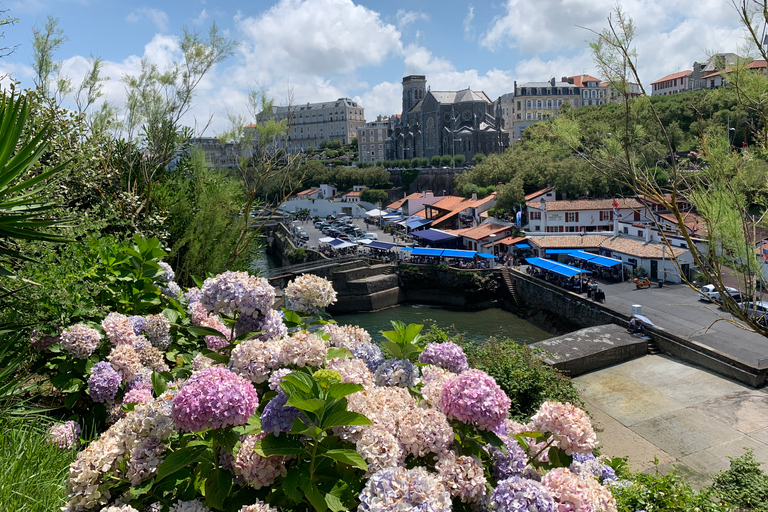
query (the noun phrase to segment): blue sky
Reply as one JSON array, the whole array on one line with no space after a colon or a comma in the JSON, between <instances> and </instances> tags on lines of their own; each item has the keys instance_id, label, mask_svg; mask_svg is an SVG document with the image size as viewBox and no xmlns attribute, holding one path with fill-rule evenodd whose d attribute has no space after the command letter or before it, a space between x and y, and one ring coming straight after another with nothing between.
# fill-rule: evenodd
<instances>
[{"instance_id":1,"label":"blue sky","mask_svg":"<svg viewBox=\"0 0 768 512\"><path fill-rule=\"evenodd\" d=\"M616 0L423 0L419 2L400 0L258 0L249 2L193 0L184 1L60 0L0 1L0 6L20 22L5 29L5 44L20 46L14 54L0 60L0 73L8 73L25 86L32 86L31 41L33 25L43 26L48 15L56 16L69 40L55 57L63 62L63 71L76 85L82 79L90 55L99 55L107 62L105 74L111 77L104 89L106 99L120 107L125 97L121 76L137 73L142 59L165 66L178 56L178 38L184 26L204 31L214 20L228 36L241 42L235 56L217 66L202 84L187 123L200 125L212 118L207 136L225 130L227 114L244 114L248 88L267 87L278 104L326 101L345 96L360 101L368 119L400 112L400 81L405 74L426 74L429 85L436 90L473 89L485 91L492 99L513 90L513 82L540 81L584 72L597 75L586 42L594 37L582 27L602 30ZM705 60L707 53L723 51L737 52L744 39L736 14L725 0L628 0L621 3L635 21L641 78L644 84L674 72L689 68L694 60Z\"/></svg>"}]
</instances>

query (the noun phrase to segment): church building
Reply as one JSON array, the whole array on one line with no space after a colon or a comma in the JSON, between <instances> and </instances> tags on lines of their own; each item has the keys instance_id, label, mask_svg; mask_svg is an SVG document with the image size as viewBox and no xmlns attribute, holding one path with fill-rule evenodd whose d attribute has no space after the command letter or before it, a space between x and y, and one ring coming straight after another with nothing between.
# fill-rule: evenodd
<instances>
[{"instance_id":1,"label":"church building","mask_svg":"<svg viewBox=\"0 0 768 512\"><path fill-rule=\"evenodd\" d=\"M492 102L484 92L473 91L469 88L458 91L433 91L428 88L424 75L411 75L403 78L402 114L392 126L385 148L387 160L397 160L448 155L452 157L463 154L467 162L471 162L475 154L502 153L509 145L509 134L503 130L501 104Z\"/></svg>"}]
</instances>

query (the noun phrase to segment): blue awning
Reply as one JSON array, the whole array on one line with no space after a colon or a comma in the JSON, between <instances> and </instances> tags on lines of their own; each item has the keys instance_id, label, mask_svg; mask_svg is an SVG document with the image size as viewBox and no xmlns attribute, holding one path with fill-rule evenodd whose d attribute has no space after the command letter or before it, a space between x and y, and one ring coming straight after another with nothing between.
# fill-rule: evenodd
<instances>
[{"instance_id":1,"label":"blue awning","mask_svg":"<svg viewBox=\"0 0 768 512\"><path fill-rule=\"evenodd\" d=\"M442 256L444 257L457 258L470 259L474 258L476 251L458 250L453 250L447 249L442 251Z\"/></svg>"},{"instance_id":2,"label":"blue awning","mask_svg":"<svg viewBox=\"0 0 768 512\"><path fill-rule=\"evenodd\" d=\"M433 242L445 240L458 238L459 236L433 229L427 229L421 231L413 232L412 236Z\"/></svg>"},{"instance_id":3,"label":"blue awning","mask_svg":"<svg viewBox=\"0 0 768 512\"><path fill-rule=\"evenodd\" d=\"M415 248L412 252L412 256L440 256L444 249L424 248Z\"/></svg>"},{"instance_id":4,"label":"blue awning","mask_svg":"<svg viewBox=\"0 0 768 512\"><path fill-rule=\"evenodd\" d=\"M546 249L546 253L547 255L556 254L570 254L575 250L571 249Z\"/></svg>"},{"instance_id":5,"label":"blue awning","mask_svg":"<svg viewBox=\"0 0 768 512\"><path fill-rule=\"evenodd\" d=\"M539 258L526 258L527 263L529 264L566 277L571 277L583 273L591 273L582 269L550 260Z\"/></svg>"},{"instance_id":6,"label":"blue awning","mask_svg":"<svg viewBox=\"0 0 768 512\"><path fill-rule=\"evenodd\" d=\"M488 259L492 259L496 257L492 254L488 253L477 253L478 256L484 258Z\"/></svg>"},{"instance_id":7,"label":"blue awning","mask_svg":"<svg viewBox=\"0 0 768 512\"><path fill-rule=\"evenodd\" d=\"M517 246L515 247L522 249L530 248L530 245L527 243L519 243L514 245Z\"/></svg>"},{"instance_id":8,"label":"blue awning","mask_svg":"<svg viewBox=\"0 0 768 512\"><path fill-rule=\"evenodd\" d=\"M583 251L573 251L569 255L577 259L585 260L597 265L607 267L612 267L617 265L621 265L622 261L617 259L597 255Z\"/></svg>"},{"instance_id":9,"label":"blue awning","mask_svg":"<svg viewBox=\"0 0 768 512\"><path fill-rule=\"evenodd\" d=\"M368 248L378 249L388 251L386 250L390 250L393 247L395 247L395 244L388 243L375 241L367 245Z\"/></svg>"},{"instance_id":10,"label":"blue awning","mask_svg":"<svg viewBox=\"0 0 768 512\"><path fill-rule=\"evenodd\" d=\"M404 247L399 249L402 251L412 251L415 249L411 247Z\"/></svg>"},{"instance_id":11,"label":"blue awning","mask_svg":"<svg viewBox=\"0 0 768 512\"><path fill-rule=\"evenodd\" d=\"M412 218L406 221L406 226L410 229L416 229L432 223L432 220L429 220L418 217Z\"/></svg>"},{"instance_id":12,"label":"blue awning","mask_svg":"<svg viewBox=\"0 0 768 512\"><path fill-rule=\"evenodd\" d=\"M344 242L343 240L335 239L335 238L327 243L335 247L336 246L343 244Z\"/></svg>"}]
</instances>

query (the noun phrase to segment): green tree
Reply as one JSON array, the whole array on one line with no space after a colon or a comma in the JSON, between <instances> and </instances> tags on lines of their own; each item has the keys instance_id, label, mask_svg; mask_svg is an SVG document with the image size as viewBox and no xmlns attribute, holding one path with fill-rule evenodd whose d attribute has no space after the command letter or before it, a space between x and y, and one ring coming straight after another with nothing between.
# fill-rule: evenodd
<instances>
[{"instance_id":1,"label":"green tree","mask_svg":"<svg viewBox=\"0 0 768 512\"><path fill-rule=\"evenodd\" d=\"M377 189L366 188L361 192L360 197L361 201L367 202L375 205L380 203L382 204L386 204L388 200L388 195L386 191Z\"/></svg>"},{"instance_id":2,"label":"green tree","mask_svg":"<svg viewBox=\"0 0 768 512\"><path fill-rule=\"evenodd\" d=\"M440 157L440 164L443 166L452 166L453 164L453 158L449 155L444 155Z\"/></svg>"},{"instance_id":3,"label":"green tree","mask_svg":"<svg viewBox=\"0 0 768 512\"><path fill-rule=\"evenodd\" d=\"M485 160L485 155L481 153L476 153L473 157L472 161L473 165L478 165L483 162L484 158Z\"/></svg>"},{"instance_id":4,"label":"green tree","mask_svg":"<svg viewBox=\"0 0 768 512\"><path fill-rule=\"evenodd\" d=\"M522 180L518 175L511 180L503 185L497 190L496 203L496 208L511 211L522 204L524 201L525 194L523 190L523 185Z\"/></svg>"},{"instance_id":5,"label":"green tree","mask_svg":"<svg viewBox=\"0 0 768 512\"><path fill-rule=\"evenodd\" d=\"M60 98L72 91L70 79L61 75L61 62L55 60L55 53L69 40L59 26L59 19L49 15L43 28L36 25L32 27L33 37L32 41L33 57L33 68L35 75L33 79L37 88L46 97L52 93Z\"/></svg>"},{"instance_id":6,"label":"green tree","mask_svg":"<svg viewBox=\"0 0 768 512\"><path fill-rule=\"evenodd\" d=\"M432 157L430 162L432 167L438 167L440 166L441 158L439 155L436 155Z\"/></svg>"},{"instance_id":7,"label":"green tree","mask_svg":"<svg viewBox=\"0 0 768 512\"><path fill-rule=\"evenodd\" d=\"M463 154L459 154L454 157L453 161L456 166L461 166L465 163L466 159L464 155Z\"/></svg>"}]
</instances>

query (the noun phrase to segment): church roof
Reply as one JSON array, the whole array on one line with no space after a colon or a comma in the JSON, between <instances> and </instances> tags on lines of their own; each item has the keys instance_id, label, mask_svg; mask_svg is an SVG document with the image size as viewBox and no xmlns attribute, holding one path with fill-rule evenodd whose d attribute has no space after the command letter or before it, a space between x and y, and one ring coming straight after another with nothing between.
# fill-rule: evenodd
<instances>
[{"instance_id":1,"label":"church roof","mask_svg":"<svg viewBox=\"0 0 768 512\"><path fill-rule=\"evenodd\" d=\"M473 91L468 88L460 91L429 91L439 103L444 104L474 102L492 103L486 94L481 91Z\"/></svg>"}]
</instances>

